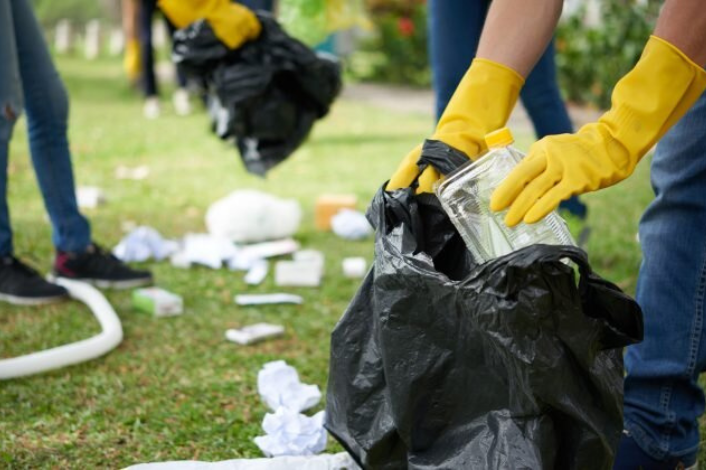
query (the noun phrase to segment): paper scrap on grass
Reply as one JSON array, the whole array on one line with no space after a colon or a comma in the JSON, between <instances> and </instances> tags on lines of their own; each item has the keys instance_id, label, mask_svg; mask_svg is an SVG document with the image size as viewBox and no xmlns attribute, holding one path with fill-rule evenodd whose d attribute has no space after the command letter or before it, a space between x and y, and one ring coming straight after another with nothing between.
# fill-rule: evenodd
<instances>
[{"instance_id":1,"label":"paper scrap on grass","mask_svg":"<svg viewBox=\"0 0 706 470\"><path fill-rule=\"evenodd\" d=\"M258 374L258 391L262 399L272 411L281 408L285 408L292 411L299 412L309 409L318 404L321 398L321 391L317 385L309 385L301 383L296 369L282 360L266 363Z\"/></svg>"},{"instance_id":2,"label":"paper scrap on grass","mask_svg":"<svg viewBox=\"0 0 706 470\"><path fill-rule=\"evenodd\" d=\"M228 329L225 334L227 340L243 345L249 345L266 339L283 335L285 330L283 326L264 323L256 323L258 324L251 325L238 329Z\"/></svg>"},{"instance_id":3,"label":"paper scrap on grass","mask_svg":"<svg viewBox=\"0 0 706 470\"><path fill-rule=\"evenodd\" d=\"M183 263L198 264L206 266L215 269L221 268L224 262L235 256L238 250L233 243L225 239L206 234L187 234L183 241L183 246L180 255L180 259Z\"/></svg>"},{"instance_id":4,"label":"paper scrap on grass","mask_svg":"<svg viewBox=\"0 0 706 470\"><path fill-rule=\"evenodd\" d=\"M269 263L264 260L256 260L250 268L244 278L245 283L249 285L258 285L262 283L267 275L269 268Z\"/></svg>"},{"instance_id":5,"label":"paper scrap on grass","mask_svg":"<svg viewBox=\"0 0 706 470\"><path fill-rule=\"evenodd\" d=\"M373 234L373 229L370 224L365 215L361 212L349 209L341 209L331 220L331 226L334 233L340 237L349 240L360 240L368 237Z\"/></svg>"},{"instance_id":6,"label":"paper scrap on grass","mask_svg":"<svg viewBox=\"0 0 706 470\"><path fill-rule=\"evenodd\" d=\"M309 456L288 456L268 458L248 459L236 459L217 462L185 461L177 461L139 464L128 467L126 470L359 470L360 468L348 453L343 452L336 454L324 454Z\"/></svg>"},{"instance_id":7,"label":"paper scrap on grass","mask_svg":"<svg viewBox=\"0 0 706 470\"><path fill-rule=\"evenodd\" d=\"M168 257L178 250L178 243L172 240L164 239L158 231L150 227L145 226L141 226L134 229L120 241L118 245L113 249L113 253L116 257L125 262L143 262L152 259L159 261Z\"/></svg>"},{"instance_id":8,"label":"paper scrap on grass","mask_svg":"<svg viewBox=\"0 0 706 470\"><path fill-rule=\"evenodd\" d=\"M242 306L276 304L302 304L304 299L300 296L292 294L280 293L274 293L272 294L244 294L236 295L234 298L235 303Z\"/></svg>"},{"instance_id":9,"label":"paper scrap on grass","mask_svg":"<svg viewBox=\"0 0 706 470\"><path fill-rule=\"evenodd\" d=\"M76 198L79 208L95 208L104 203L106 200L104 192L101 188L90 186L81 186L76 188Z\"/></svg>"},{"instance_id":10,"label":"paper scrap on grass","mask_svg":"<svg viewBox=\"0 0 706 470\"><path fill-rule=\"evenodd\" d=\"M323 425L325 412L321 411L313 416L309 417L293 410L280 407L273 413L266 413L262 425L266 435L254 438L255 443L266 456L276 457L278 456L311 455L319 453L326 449L327 433Z\"/></svg>"},{"instance_id":11,"label":"paper scrap on grass","mask_svg":"<svg viewBox=\"0 0 706 470\"><path fill-rule=\"evenodd\" d=\"M150 169L147 165L142 165L135 167L130 167L123 165L119 165L115 170L115 178L117 179L138 180L142 180L148 177L150 173Z\"/></svg>"}]
</instances>

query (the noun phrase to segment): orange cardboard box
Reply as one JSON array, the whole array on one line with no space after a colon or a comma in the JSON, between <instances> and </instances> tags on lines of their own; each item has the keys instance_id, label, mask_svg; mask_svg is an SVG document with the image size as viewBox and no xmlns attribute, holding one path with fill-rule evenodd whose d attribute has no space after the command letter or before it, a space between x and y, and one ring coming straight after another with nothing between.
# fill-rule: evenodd
<instances>
[{"instance_id":1,"label":"orange cardboard box","mask_svg":"<svg viewBox=\"0 0 706 470\"><path fill-rule=\"evenodd\" d=\"M315 225L318 230L331 230L331 219L342 209L351 209L355 210L357 205L357 197L354 195L331 195L322 195L317 198L315 209Z\"/></svg>"}]
</instances>

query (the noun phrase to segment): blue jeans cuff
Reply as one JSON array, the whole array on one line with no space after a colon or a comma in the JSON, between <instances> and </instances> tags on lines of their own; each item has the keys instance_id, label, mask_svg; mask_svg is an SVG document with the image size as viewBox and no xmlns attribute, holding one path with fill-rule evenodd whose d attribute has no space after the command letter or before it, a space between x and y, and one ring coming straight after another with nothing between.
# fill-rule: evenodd
<instances>
[{"instance_id":1,"label":"blue jeans cuff","mask_svg":"<svg viewBox=\"0 0 706 470\"><path fill-rule=\"evenodd\" d=\"M685 462L695 462L698 454L698 444L685 450L677 451L672 451L662 446L644 431L640 426L633 422L626 419L624 423L625 428L630 434L633 439L643 451L651 457L657 460L666 460L670 458L678 458Z\"/></svg>"}]
</instances>

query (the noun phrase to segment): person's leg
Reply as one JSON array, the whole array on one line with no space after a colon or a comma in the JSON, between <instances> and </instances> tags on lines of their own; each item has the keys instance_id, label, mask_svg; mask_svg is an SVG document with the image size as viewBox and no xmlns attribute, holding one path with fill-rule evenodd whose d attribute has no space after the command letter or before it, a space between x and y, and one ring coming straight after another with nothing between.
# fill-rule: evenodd
<instances>
[{"instance_id":1,"label":"person's leg","mask_svg":"<svg viewBox=\"0 0 706 470\"><path fill-rule=\"evenodd\" d=\"M628 348L625 360L627 374L625 382L625 426L633 440L644 451L657 460L681 458L688 466L695 460L699 442L698 419L704 411L704 394L697 381L706 364L704 313L706 290L706 95L704 95L682 120L660 142L652 162L652 182L656 197L646 211L640 223L640 238L643 254L637 289L637 300L643 311L645 326L644 342Z\"/></svg>"},{"instance_id":2,"label":"person's leg","mask_svg":"<svg viewBox=\"0 0 706 470\"><path fill-rule=\"evenodd\" d=\"M17 57L14 28L10 2L0 2L0 64L3 64L0 68L0 258L9 257L13 251L9 212L7 201L7 171L9 151L9 143L14 125L22 110L22 92Z\"/></svg>"},{"instance_id":3,"label":"person's leg","mask_svg":"<svg viewBox=\"0 0 706 470\"><path fill-rule=\"evenodd\" d=\"M53 241L57 249L64 251L81 251L86 249L91 240L89 224L78 210L67 133L68 109L68 96L50 56L41 28L34 14L29 0L11 0L18 60L27 116L31 156L47 210L53 225Z\"/></svg>"},{"instance_id":4,"label":"person's leg","mask_svg":"<svg viewBox=\"0 0 706 470\"><path fill-rule=\"evenodd\" d=\"M553 40L528 77L520 95L524 106L532 121L538 139L551 135L573 132L573 127L560 92L556 76L556 68L554 58L555 54ZM566 201L562 201L560 207L581 218L586 218L587 207L575 196Z\"/></svg>"},{"instance_id":5,"label":"person's leg","mask_svg":"<svg viewBox=\"0 0 706 470\"><path fill-rule=\"evenodd\" d=\"M428 5L429 52L432 71L432 78L436 101L436 118L440 117L463 76L469 67L475 55L490 1L484 0L429 0Z\"/></svg>"},{"instance_id":6,"label":"person's leg","mask_svg":"<svg viewBox=\"0 0 706 470\"><path fill-rule=\"evenodd\" d=\"M139 31L142 66L142 76L145 98L157 97L159 93L155 70L155 63L153 43L153 32L152 23L155 11L157 7L157 0L142 0L140 4L139 19Z\"/></svg>"}]
</instances>

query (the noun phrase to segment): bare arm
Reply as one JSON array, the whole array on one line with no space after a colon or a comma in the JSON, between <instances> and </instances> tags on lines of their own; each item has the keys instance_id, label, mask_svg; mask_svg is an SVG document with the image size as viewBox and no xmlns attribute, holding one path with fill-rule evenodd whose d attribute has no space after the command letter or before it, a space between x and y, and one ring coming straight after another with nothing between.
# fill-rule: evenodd
<instances>
[{"instance_id":1,"label":"bare arm","mask_svg":"<svg viewBox=\"0 0 706 470\"><path fill-rule=\"evenodd\" d=\"M701 66L706 65L706 6L702 0L667 0L660 15L654 34L676 46L697 64Z\"/></svg>"},{"instance_id":2,"label":"bare arm","mask_svg":"<svg viewBox=\"0 0 706 470\"><path fill-rule=\"evenodd\" d=\"M491 60L507 66L516 71L526 78L545 50L552 37L560 16L563 5L563 0L494 0L491 4L487 17L477 53L477 57ZM692 0L696 3L703 0Z\"/></svg>"}]
</instances>

